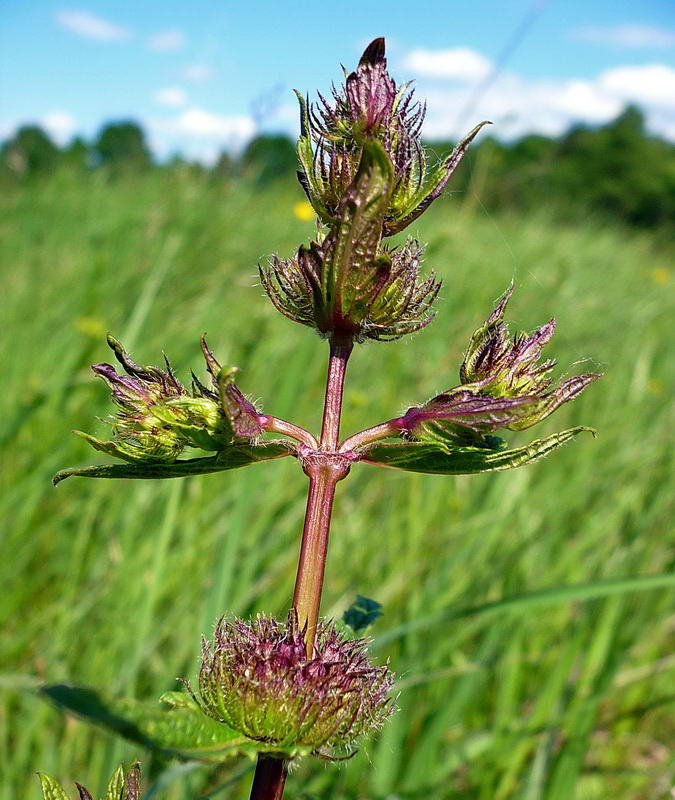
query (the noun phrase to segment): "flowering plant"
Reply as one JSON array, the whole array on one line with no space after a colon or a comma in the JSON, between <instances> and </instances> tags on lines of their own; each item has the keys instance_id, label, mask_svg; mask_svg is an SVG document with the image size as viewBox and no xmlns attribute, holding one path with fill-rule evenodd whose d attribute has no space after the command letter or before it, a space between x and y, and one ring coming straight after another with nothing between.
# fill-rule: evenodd
<instances>
[{"instance_id":1,"label":"flowering plant","mask_svg":"<svg viewBox=\"0 0 675 800\"><path fill-rule=\"evenodd\" d=\"M342 87L314 105L300 95L299 180L317 217L317 236L290 258L274 257L260 268L261 282L274 307L289 319L314 329L330 345L322 428L318 436L296 424L259 410L234 383L236 368L222 368L202 338L210 387L194 375L190 391L178 381L168 361L163 368L137 365L114 338L108 341L125 374L120 376L109 363L92 367L108 384L119 413L110 419L114 437L108 442L81 433L94 447L126 463L69 469L56 474L55 483L71 476L98 478L171 478L223 471L282 457L296 458L310 482L293 599L285 622L263 615L252 621L224 617L217 625L212 643L204 641L197 688L163 696L170 710L161 712L134 701L113 701L89 714L106 725L123 719L125 734L160 752L217 762L241 754L258 759L251 798L282 798L289 763L307 754L331 759L349 755L369 731L379 728L396 708L390 667L371 663L365 639L353 637L319 616L332 508L337 484L360 464L439 474L494 472L534 462L588 428L575 427L511 449L496 433L529 429L582 392L599 375L585 374L553 386L553 361L539 359L555 329L553 319L533 333L510 336L503 318L513 285L470 339L459 373L460 384L401 415L341 439L340 423L346 367L355 345L370 340L389 341L421 330L432 321L440 283L434 275L420 276L423 248L413 237L393 248L385 240L408 227L439 197L469 145L485 123L479 124L431 171L420 138L425 111L408 84L398 87L388 72L383 38L374 40ZM86 697L52 686L51 697L82 712ZM377 603L346 618L364 615L371 620L379 613ZM44 778L45 798L60 800L61 796ZM194 458L180 458L188 448L203 452ZM125 800L135 800L134 790L126 789Z\"/></svg>"}]
</instances>

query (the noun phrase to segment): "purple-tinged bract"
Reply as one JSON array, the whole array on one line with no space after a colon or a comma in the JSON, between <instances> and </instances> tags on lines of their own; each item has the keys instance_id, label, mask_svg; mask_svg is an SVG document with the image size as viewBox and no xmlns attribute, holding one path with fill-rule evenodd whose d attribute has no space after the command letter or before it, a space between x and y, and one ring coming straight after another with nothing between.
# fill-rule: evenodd
<instances>
[{"instance_id":1,"label":"purple-tinged bract","mask_svg":"<svg viewBox=\"0 0 675 800\"><path fill-rule=\"evenodd\" d=\"M409 409L401 420L401 429L415 438L441 440L461 445L470 445L494 448L499 441L491 434L500 429L524 430L540 422L563 404L575 398L600 375L593 373L572 377L555 386L551 373L555 365L553 360L540 360L543 347L553 336L555 325L554 318L530 334L519 332L511 338L503 318L508 301L513 291L513 284L503 296L488 319L472 336L460 370L460 385L437 396L422 406Z\"/></svg>"},{"instance_id":2,"label":"purple-tinged bract","mask_svg":"<svg viewBox=\"0 0 675 800\"><path fill-rule=\"evenodd\" d=\"M226 724L251 739L268 744L271 752L292 753L304 750L327 756L348 751L360 737L381 725L394 709L394 701L390 694L394 678L387 666L374 666L368 658L365 640L349 640L329 622L320 622L311 658L307 656L304 637L293 611L285 623L260 615L253 621L221 619L216 628L213 643L203 642L203 659L195 698L206 714Z\"/></svg>"}]
</instances>

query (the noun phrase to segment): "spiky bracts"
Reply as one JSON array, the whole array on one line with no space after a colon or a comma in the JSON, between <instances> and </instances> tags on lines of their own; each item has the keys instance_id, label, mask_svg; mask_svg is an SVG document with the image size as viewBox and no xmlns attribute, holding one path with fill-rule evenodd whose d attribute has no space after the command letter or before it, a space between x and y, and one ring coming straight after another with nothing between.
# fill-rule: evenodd
<instances>
[{"instance_id":1,"label":"spiky bracts","mask_svg":"<svg viewBox=\"0 0 675 800\"><path fill-rule=\"evenodd\" d=\"M601 375L592 373L571 377L555 387L551 373L555 365L553 360L540 360L543 347L549 342L555 332L555 319L551 320L530 334L518 332L511 338L503 315L514 288L512 284L484 324L473 333L460 370L460 385L437 396L422 406L409 409L400 422L402 430L416 438L450 440L457 444L493 447L499 442L490 434L500 429L524 430L540 422L565 403L573 399Z\"/></svg>"},{"instance_id":2,"label":"spiky bracts","mask_svg":"<svg viewBox=\"0 0 675 800\"><path fill-rule=\"evenodd\" d=\"M252 621L221 619L216 628L213 641L203 643L203 658L195 698L206 714L225 723L250 739L269 744L271 752L291 754L300 750L311 751L318 755L345 754L362 735L380 726L394 709L394 701L390 695L394 678L387 666L375 666L369 661L365 640L350 640L328 622L320 622L311 658L307 656L304 636L297 623L297 618L292 611L285 623L264 615Z\"/></svg>"},{"instance_id":3,"label":"spiky bracts","mask_svg":"<svg viewBox=\"0 0 675 800\"><path fill-rule=\"evenodd\" d=\"M303 246L292 259L273 258L261 271L261 279L267 293L275 306L284 316L310 327L328 337L338 330L359 342L367 340L391 341L421 329L431 322L435 315L433 305L442 284L433 272L424 278L420 273L423 248L415 239L409 239L403 246L390 250L383 247L377 260L363 265L363 269L346 269L339 288L331 294L332 303L326 303L320 287L329 280L332 241L326 240L321 244L314 242L307 248Z\"/></svg>"},{"instance_id":4,"label":"spiky bracts","mask_svg":"<svg viewBox=\"0 0 675 800\"><path fill-rule=\"evenodd\" d=\"M225 450L234 441L254 441L262 433L255 408L241 393L234 383L237 368L222 369L202 338L202 348L213 388L205 387L193 373L192 391L188 391L177 379L169 362L165 357L165 370L152 366L141 366L134 362L118 341L109 335L108 343L125 373L120 375L110 363L100 363L92 366L93 372L104 379L110 388L118 413L105 420L113 427L113 441L100 441L89 435L78 432L97 449L131 462L173 462L187 446L209 451Z\"/></svg>"}]
</instances>

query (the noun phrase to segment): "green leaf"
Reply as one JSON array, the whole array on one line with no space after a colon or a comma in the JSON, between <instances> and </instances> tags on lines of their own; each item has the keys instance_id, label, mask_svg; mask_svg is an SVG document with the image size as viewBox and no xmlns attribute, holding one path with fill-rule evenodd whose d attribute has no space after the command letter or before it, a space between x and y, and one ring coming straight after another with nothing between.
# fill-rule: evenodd
<instances>
[{"instance_id":1,"label":"green leaf","mask_svg":"<svg viewBox=\"0 0 675 800\"><path fill-rule=\"evenodd\" d=\"M120 800L125 787L125 777L123 768L119 766L111 778L107 788L104 800Z\"/></svg>"},{"instance_id":2,"label":"green leaf","mask_svg":"<svg viewBox=\"0 0 675 800\"><path fill-rule=\"evenodd\" d=\"M519 467L538 460L583 431L593 432L590 428L576 427L532 442L526 446L514 449L497 451L471 447L447 448L439 444L430 444L417 442L405 443L375 443L362 451L362 461L373 465L408 471L433 474L464 474L499 471Z\"/></svg>"},{"instance_id":3,"label":"green leaf","mask_svg":"<svg viewBox=\"0 0 675 800\"><path fill-rule=\"evenodd\" d=\"M373 624L377 619L383 615L382 608L382 604L370 598L359 595L357 595L355 602L343 613L343 622L351 628L354 632L358 634L364 631Z\"/></svg>"},{"instance_id":4,"label":"green leaf","mask_svg":"<svg viewBox=\"0 0 675 800\"><path fill-rule=\"evenodd\" d=\"M59 706L87 720L105 728L148 749L159 752L164 755L217 763L239 756L255 759L260 752L275 753L271 745L249 739L236 731L204 714L192 698L184 692L171 692L163 695L159 703L129 699L107 700L92 689L60 684L42 687L41 693ZM282 754L289 757L308 754L307 748L299 748L292 751L286 751ZM52 800L63 800L58 795Z\"/></svg>"},{"instance_id":5,"label":"green leaf","mask_svg":"<svg viewBox=\"0 0 675 800\"><path fill-rule=\"evenodd\" d=\"M292 444L281 441L275 441L255 446L244 445L231 447L214 456L177 461L170 463L165 462L103 465L68 469L58 472L53 479L54 485L71 476L77 476L93 478L156 479L164 479L212 473L234 469L256 463L288 456L292 453Z\"/></svg>"},{"instance_id":6,"label":"green leaf","mask_svg":"<svg viewBox=\"0 0 675 800\"><path fill-rule=\"evenodd\" d=\"M39 778L43 794L44 800L70 800L64 791L60 784L50 777L39 772Z\"/></svg>"}]
</instances>

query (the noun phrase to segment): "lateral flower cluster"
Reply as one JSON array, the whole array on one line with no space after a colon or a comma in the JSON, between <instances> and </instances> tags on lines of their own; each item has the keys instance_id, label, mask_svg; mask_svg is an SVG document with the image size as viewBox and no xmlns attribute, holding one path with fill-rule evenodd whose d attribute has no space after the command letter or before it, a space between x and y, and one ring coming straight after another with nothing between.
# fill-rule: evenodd
<instances>
[{"instance_id":1,"label":"lateral flower cluster","mask_svg":"<svg viewBox=\"0 0 675 800\"><path fill-rule=\"evenodd\" d=\"M540 361L542 350L555 333L555 318L530 333L519 332L511 337L503 315L514 289L513 283L502 297L486 321L472 336L460 369L460 385L446 391L419 407L412 407L397 423L403 433L415 439L461 446L472 446L493 449L502 447L501 440L491 434L500 429L521 431L539 423L562 405L576 397L601 375L595 372L572 377L555 386L551 373L557 362L550 359Z\"/></svg>"},{"instance_id":2,"label":"lateral flower cluster","mask_svg":"<svg viewBox=\"0 0 675 800\"><path fill-rule=\"evenodd\" d=\"M125 374L119 375L112 364L100 363L92 366L93 372L104 379L110 388L119 413L105 420L113 428L113 440L101 441L86 433L76 432L97 449L130 462L173 462L187 446L215 452L223 451L237 442L255 442L262 432L254 406L246 399L234 383L237 368L222 369L209 349L203 337L201 342L208 372L211 377L212 387L207 387L193 374L192 391L188 391L177 379L169 362L165 357L165 369L135 363L117 340L108 335L108 343Z\"/></svg>"},{"instance_id":3,"label":"lateral flower cluster","mask_svg":"<svg viewBox=\"0 0 675 800\"><path fill-rule=\"evenodd\" d=\"M309 247L302 246L291 260L274 257L260 268L262 284L275 307L284 315L338 341L393 340L425 327L434 317L432 307L441 285L433 275L425 279L420 277L421 245L411 238L403 247L388 249L381 240L404 229L422 214L441 193L468 146L483 125L478 126L427 176L426 156L420 137L426 108L415 100L409 84L398 87L387 71L384 39L375 39L365 51L355 71L346 75L345 84L339 89L333 88L330 101L320 94L316 106L298 94L301 111L301 134L298 146L300 165L298 177L318 217L319 234Z\"/></svg>"},{"instance_id":4,"label":"lateral flower cluster","mask_svg":"<svg viewBox=\"0 0 675 800\"><path fill-rule=\"evenodd\" d=\"M269 744L271 751L291 754L298 751L309 751L328 758L334 752L344 753L365 734L379 727L396 708L390 694L394 677L387 666L375 666L369 661L365 639L349 640L327 621L319 623L311 657L307 655L304 635L298 624L296 613L292 610L285 623L261 614L253 621L221 619L216 628L212 644L203 640L202 663L198 681L198 693L192 695L205 713L251 739Z\"/></svg>"}]
</instances>

